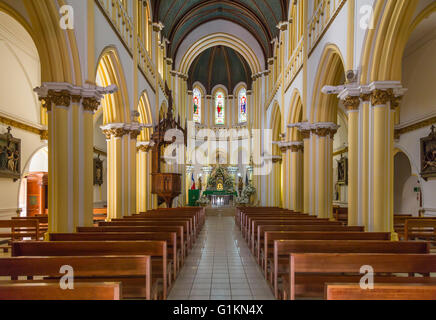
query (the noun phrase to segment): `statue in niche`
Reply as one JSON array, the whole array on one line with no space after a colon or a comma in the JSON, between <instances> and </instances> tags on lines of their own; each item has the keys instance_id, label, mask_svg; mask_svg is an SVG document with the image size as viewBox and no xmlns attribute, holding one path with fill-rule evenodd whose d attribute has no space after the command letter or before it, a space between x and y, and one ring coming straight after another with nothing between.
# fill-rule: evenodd
<instances>
[{"instance_id":1,"label":"statue in niche","mask_svg":"<svg viewBox=\"0 0 436 320\"><path fill-rule=\"evenodd\" d=\"M201 175L198 179L199 189L201 192L202 190L202 180Z\"/></svg>"},{"instance_id":2,"label":"statue in niche","mask_svg":"<svg viewBox=\"0 0 436 320\"><path fill-rule=\"evenodd\" d=\"M421 139L421 175L426 181L431 177L436 177L436 136L435 127L434 124L431 128L431 132L429 136Z\"/></svg>"},{"instance_id":3,"label":"statue in niche","mask_svg":"<svg viewBox=\"0 0 436 320\"><path fill-rule=\"evenodd\" d=\"M13 137L11 133L11 127L7 128L8 133L0 135L0 177L11 178L15 181L19 179L21 170L20 168L21 160L21 140Z\"/></svg>"}]
</instances>

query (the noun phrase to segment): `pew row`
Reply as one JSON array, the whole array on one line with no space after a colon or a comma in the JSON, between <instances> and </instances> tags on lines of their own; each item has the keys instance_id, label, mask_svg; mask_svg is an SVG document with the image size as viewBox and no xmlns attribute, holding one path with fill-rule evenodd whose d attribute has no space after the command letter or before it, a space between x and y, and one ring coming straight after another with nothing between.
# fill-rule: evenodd
<instances>
[{"instance_id":1,"label":"pew row","mask_svg":"<svg viewBox=\"0 0 436 320\"><path fill-rule=\"evenodd\" d=\"M54 299L72 298L74 293L64 295L53 288L48 289L47 294L36 292L36 286L27 293L21 292L26 286L44 283L48 286L52 283L59 287L59 278L66 274L60 272L62 266L72 266L74 273L74 290L62 290L66 291L75 291L83 283L83 296L74 295L74 299L87 299L92 291L91 283L100 282L119 282L122 291L117 298L139 298L152 299L152 280L151 260L150 256L126 256L65 256L49 256L0 258L0 277L10 277L12 281L0 281L4 286L2 290L7 290L10 285L16 285L10 295L3 291L0 295L1 300L8 299L49 299L49 293L60 295ZM109 292L102 285L100 290L95 292L96 298L110 297ZM23 281L18 281L19 276L25 276L29 280ZM21 297L11 294L16 291ZM87 287L83 282L91 282ZM43 277L43 280L37 279Z\"/></svg>"}]
</instances>

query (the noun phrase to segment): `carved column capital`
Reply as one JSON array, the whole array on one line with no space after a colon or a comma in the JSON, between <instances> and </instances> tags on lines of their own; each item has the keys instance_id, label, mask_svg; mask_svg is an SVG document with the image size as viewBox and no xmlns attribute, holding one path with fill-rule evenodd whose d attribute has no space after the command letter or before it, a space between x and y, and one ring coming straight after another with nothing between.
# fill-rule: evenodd
<instances>
[{"instance_id":1,"label":"carved column capital","mask_svg":"<svg viewBox=\"0 0 436 320\"><path fill-rule=\"evenodd\" d=\"M312 132L320 137L325 137L330 136L331 140L337 132L339 128L340 127L336 124L327 122L329 123L317 123L313 124L312 128Z\"/></svg>"},{"instance_id":2,"label":"carved column capital","mask_svg":"<svg viewBox=\"0 0 436 320\"><path fill-rule=\"evenodd\" d=\"M343 103L345 107L348 111L358 111L360 106L361 101L359 96L347 96L343 101Z\"/></svg>"},{"instance_id":3,"label":"carved column capital","mask_svg":"<svg viewBox=\"0 0 436 320\"><path fill-rule=\"evenodd\" d=\"M392 93L388 90L375 89L371 94L371 104L374 106L382 105L386 105L392 98Z\"/></svg>"}]
</instances>

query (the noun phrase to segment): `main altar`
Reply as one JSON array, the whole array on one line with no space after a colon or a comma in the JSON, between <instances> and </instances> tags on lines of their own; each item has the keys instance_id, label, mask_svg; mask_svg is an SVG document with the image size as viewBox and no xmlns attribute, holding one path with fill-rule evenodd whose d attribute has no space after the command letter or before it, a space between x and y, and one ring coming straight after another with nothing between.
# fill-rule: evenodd
<instances>
[{"instance_id":1,"label":"main altar","mask_svg":"<svg viewBox=\"0 0 436 320\"><path fill-rule=\"evenodd\" d=\"M216 166L212 171L208 179L207 184L207 189L203 192L203 196L208 198L212 207L219 207L232 206L238 194L234 189L234 179L229 173L227 168L222 166Z\"/></svg>"}]
</instances>

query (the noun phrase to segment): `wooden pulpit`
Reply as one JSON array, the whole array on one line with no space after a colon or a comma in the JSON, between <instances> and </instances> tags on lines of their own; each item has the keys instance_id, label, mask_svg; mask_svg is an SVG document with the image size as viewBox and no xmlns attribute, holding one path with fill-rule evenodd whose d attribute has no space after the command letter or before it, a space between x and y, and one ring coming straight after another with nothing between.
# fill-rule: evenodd
<instances>
[{"instance_id":1,"label":"wooden pulpit","mask_svg":"<svg viewBox=\"0 0 436 320\"><path fill-rule=\"evenodd\" d=\"M152 173L152 193L155 194L164 199L167 206L167 208L172 208L172 204L174 199L181 194L182 190L182 175L175 173Z\"/></svg>"}]
</instances>

